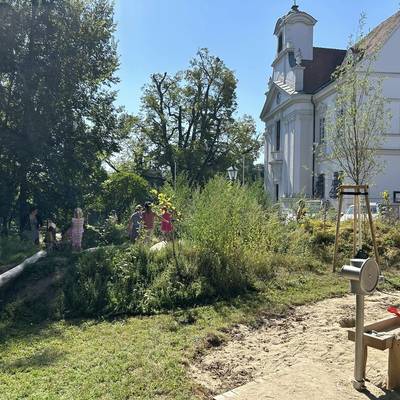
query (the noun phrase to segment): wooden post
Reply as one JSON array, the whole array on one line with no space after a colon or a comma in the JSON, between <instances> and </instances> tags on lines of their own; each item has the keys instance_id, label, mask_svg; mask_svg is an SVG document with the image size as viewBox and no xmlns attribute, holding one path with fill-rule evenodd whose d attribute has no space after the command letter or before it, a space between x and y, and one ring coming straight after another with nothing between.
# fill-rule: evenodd
<instances>
[{"instance_id":1,"label":"wooden post","mask_svg":"<svg viewBox=\"0 0 400 400\"><path fill-rule=\"evenodd\" d=\"M366 206L368 214L369 225L370 227L372 239L374 250L375 258L378 265L380 264L378 251L376 242L376 238L374 226L372 218L372 215L370 207L368 191L368 186L365 186L364 190L365 194Z\"/></svg>"},{"instance_id":2,"label":"wooden post","mask_svg":"<svg viewBox=\"0 0 400 400\"><path fill-rule=\"evenodd\" d=\"M389 349L388 372L388 376L387 389L390 390L400 387L400 342L394 339L393 346Z\"/></svg>"},{"instance_id":3,"label":"wooden post","mask_svg":"<svg viewBox=\"0 0 400 400\"><path fill-rule=\"evenodd\" d=\"M358 208L358 204L357 199L358 201L358 196L356 195L354 196L353 213L353 257L355 257L357 250L357 224Z\"/></svg>"},{"instance_id":4,"label":"wooden post","mask_svg":"<svg viewBox=\"0 0 400 400\"><path fill-rule=\"evenodd\" d=\"M374 253L376 261L379 265L380 261L376 241L376 237L369 200L368 191L368 185L340 185L338 194L339 198L338 216L337 214L336 230L334 250L333 261L333 273L336 269L340 224L341 215L343 203L343 198L344 194L353 195L354 197L353 224L353 258L357 252L357 245L361 248L362 240L361 233L362 235L361 216L362 210L360 202L360 194L365 196L366 207L368 214L368 220L374 249ZM350 190L353 192L346 192L346 190ZM357 238L359 239L357 244Z\"/></svg>"},{"instance_id":5,"label":"wooden post","mask_svg":"<svg viewBox=\"0 0 400 400\"><path fill-rule=\"evenodd\" d=\"M333 272L335 272L336 271L337 255L338 248L339 234L340 223L342 207L343 197L342 192L342 188L340 185L339 190L339 200L338 211L336 227L335 242L334 248L333 265Z\"/></svg>"}]
</instances>

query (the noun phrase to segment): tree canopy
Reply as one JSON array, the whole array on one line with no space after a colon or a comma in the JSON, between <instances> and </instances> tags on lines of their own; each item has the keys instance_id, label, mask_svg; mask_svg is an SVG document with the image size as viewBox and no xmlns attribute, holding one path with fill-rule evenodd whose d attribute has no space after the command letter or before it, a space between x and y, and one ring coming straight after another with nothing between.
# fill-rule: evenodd
<instances>
[{"instance_id":1,"label":"tree canopy","mask_svg":"<svg viewBox=\"0 0 400 400\"><path fill-rule=\"evenodd\" d=\"M221 59L210 54L207 49L201 49L191 61L189 68L172 76L166 73L157 73L152 75L149 82L144 88L142 99L142 110L135 130L132 155L136 156L136 163L143 165L144 161L150 162L153 168L173 174L176 166L177 171L186 173L191 183L201 183L216 173L226 171L227 167L241 160L243 153L253 161L258 157L260 143L256 136L255 121L250 117L234 118L237 109L236 96L237 81L233 72L227 68Z\"/></svg>"},{"instance_id":2,"label":"tree canopy","mask_svg":"<svg viewBox=\"0 0 400 400\"><path fill-rule=\"evenodd\" d=\"M119 139L127 133L126 118L114 104L116 93L111 88L117 81L115 73L119 63L114 38L113 3L109 0L7 0L0 2L0 130L0 165L1 201L0 213L4 223L15 213L24 214L29 202L34 202L49 214L58 212L63 208L72 208L81 203L86 193L95 189L104 177L101 167L102 160L118 150Z\"/></svg>"}]
</instances>

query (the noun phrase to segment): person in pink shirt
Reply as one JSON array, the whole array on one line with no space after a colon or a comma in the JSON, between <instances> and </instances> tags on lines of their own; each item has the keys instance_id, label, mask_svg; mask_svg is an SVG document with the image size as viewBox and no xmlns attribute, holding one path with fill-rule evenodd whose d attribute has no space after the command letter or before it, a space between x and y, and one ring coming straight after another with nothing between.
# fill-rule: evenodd
<instances>
[{"instance_id":1,"label":"person in pink shirt","mask_svg":"<svg viewBox=\"0 0 400 400\"><path fill-rule=\"evenodd\" d=\"M80 251L82 246L82 238L84 230L84 222L83 213L81 209L77 207L74 211L74 216L72 219L71 231L72 249L76 251Z\"/></svg>"},{"instance_id":2,"label":"person in pink shirt","mask_svg":"<svg viewBox=\"0 0 400 400\"><path fill-rule=\"evenodd\" d=\"M170 240L171 238L172 233L173 229L172 220L172 215L168 210L168 209L166 206L162 207L161 224L161 231L163 235L166 240Z\"/></svg>"},{"instance_id":3,"label":"person in pink shirt","mask_svg":"<svg viewBox=\"0 0 400 400\"><path fill-rule=\"evenodd\" d=\"M145 232L145 243L150 244L153 235L154 227L154 222L156 215L157 214L152 211L152 206L150 202L146 202L144 206L144 211L142 214L142 221Z\"/></svg>"}]
</instances>

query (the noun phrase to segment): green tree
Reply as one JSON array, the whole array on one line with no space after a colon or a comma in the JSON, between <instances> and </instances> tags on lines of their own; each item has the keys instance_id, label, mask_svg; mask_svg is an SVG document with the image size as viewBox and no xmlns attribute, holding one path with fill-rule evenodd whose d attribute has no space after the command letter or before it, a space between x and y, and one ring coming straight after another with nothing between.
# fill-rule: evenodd
<instances>
[{"instance_id":1,"label":"green tree","mask_svg":"<svg viewBox=\"0 0 400 400\"><path fill-rule=\"evenodd\" d=\"M131 210L135 203L139 203L143 204L149 197L149 188L146 180L132 172L124 171L112 173L102 184L101 192L97 199L99 211L101 211L107 215L114 210L119 218L126 218Z\"/></svg>"},{"instance_id":2,"label":"green tree","mask_svg":"<svg viewBox=\"0 0 400 400\"><path fill-rule=\"evenodd\" d=\"M172 176L176 168L178 172L186 172L190 182L203 182L217 172L225 171L230 164L240 162L243 150L247 151L253 159L257 157L261 142L255 136L255 122L248 116L235 120L234 115L237 108L236 97L236 79L233 72L226 67L222 60L210 54L207 49L201 49L191 61L188 69L171 76L167 74L153 74L149 83L145 86L142 99L142 112L135 134L136 141L141 144L140 150L142 160L145 155L149 155L153 165L162 171L169 171Z\"/></svg>"},{"instance_id":3,"label":"green tree","mask_svg":"<svg viewBox=\"0 0 400 400\"><path fill-rule=\"evenodd\" d=\"M387 130L391 116L386 107L387 101L383 96L382 87L382 80L373 75L373 71L377 52L382 44L377 43L368 36L364 36L362 32L364 17L362 17L359 32L354 40L351 40L347 55L344 61L334 74L336 85L336 96L334 104L328 113L326 139L328 152L323 156L333 161L349 180L356 185L368 184L382 167L377 153L383 142L383 135Z\"/></svg>"},{"instance_id":4,"label":"green tree","mask_svg":"<svg viewBox=\"0 0 400 400\"><path fill-rule=\"evenodd\" d=\"M86 194L99 186L98 178L103 177L101 161L119 149L118 141L126 132L127 117L114 104L116 93L109 88L118 81L114 74L118 66L116 46L113 37L115 26L113 19L113 6L111 0L7 0L0 3L0 47L0 176L2 189L8 192L8 205L1 210L3 218L11 213L15 197L19 215L26 213L27 202L35 202L47 213L62 214L62 209L69 209L83 203ZM13 176L15 186L6 186L7 176Z\"/></svg>"}]
</instances>

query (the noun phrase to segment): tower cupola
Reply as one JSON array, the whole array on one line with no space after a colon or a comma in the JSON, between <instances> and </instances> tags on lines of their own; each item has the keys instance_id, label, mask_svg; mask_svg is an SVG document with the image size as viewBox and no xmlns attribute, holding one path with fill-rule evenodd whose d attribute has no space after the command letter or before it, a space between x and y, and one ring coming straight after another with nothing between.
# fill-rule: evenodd
<instances>
[{"instance_id":1,"label":"tower cupola","mask_svg":"<svg viewBox=\"0 0 400 400\"><path fill-rule=\"evenodd\" d=\"M299 10L299 6L295 4L286 15L278 19L275 27L274 34L277 38L278 43L277 46L277 57L279 57L280 53L286 49L289 49L296 54L301 54L303 60L313 60L313 28L317 21L312 16L305 12Z\"/></svg>"}]
</instances>

